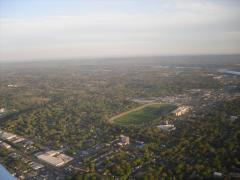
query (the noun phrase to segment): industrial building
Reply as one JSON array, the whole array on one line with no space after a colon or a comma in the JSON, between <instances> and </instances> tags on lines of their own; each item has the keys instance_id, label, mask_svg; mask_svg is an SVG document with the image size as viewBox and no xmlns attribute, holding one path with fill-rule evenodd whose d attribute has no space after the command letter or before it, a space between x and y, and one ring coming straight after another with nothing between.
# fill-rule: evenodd
<instances>
[{"instance_id":1,"label":"industrial building","mask_svg":"<svg viewBox=\"0 0 240 180\"><path fill-rule=\"evenodd\" d=\"M180 116L188 112L190 111L188 110L192 109L188 106L183 106L179 107L171 113L175 114L173 115Z\"/></svg>"},{"instance_id":2,"label":"industrial building","mask_svg":"<svg viewBox=\"0 0 240 180\"><path fill-rule=\"evenodd\" d=\"M37 155L37 158L50 164L57 167L62 166L74 159L71 157L66 155L59 151L49 150L51 151L48 151L39 155Z\"/></svg>"}]
</instances>

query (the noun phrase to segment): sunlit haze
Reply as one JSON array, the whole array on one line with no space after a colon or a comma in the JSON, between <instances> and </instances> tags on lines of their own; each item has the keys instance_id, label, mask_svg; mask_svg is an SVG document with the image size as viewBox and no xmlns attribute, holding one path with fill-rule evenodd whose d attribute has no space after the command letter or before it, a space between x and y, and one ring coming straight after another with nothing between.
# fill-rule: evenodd
<instances>
[{"instance_id":1,"label":"sunlit haze","mask_svg":"<svg viewBox=\"0 0 240 180\"><path fill-rule=\"evenodd\" d=\"M87 0L83 1L65 0L0 0L0 61L24 61L44 59L59 59L93 57L151 56L162 55L197 54L235 54L240 52L240 1L236 0L145 0Z\"/></svg>"}]
</instances>

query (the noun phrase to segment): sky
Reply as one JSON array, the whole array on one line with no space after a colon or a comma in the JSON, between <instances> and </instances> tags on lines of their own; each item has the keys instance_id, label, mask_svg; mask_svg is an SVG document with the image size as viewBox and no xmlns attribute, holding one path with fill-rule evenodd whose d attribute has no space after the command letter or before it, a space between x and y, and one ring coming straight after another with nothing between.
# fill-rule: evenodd
<instances>
[{"instance_id":1,"label":"sky","mask_svg":"<svg viewBox=\"0 0 240 180\"><path fill-rule=\"evenodd\" d=\"M174 55L201 54L235 54L240 53L240 0L0 0L0 61L17 61L64 59L94 57L116 57L139 56Z\"/></svg>"}]
</instances>

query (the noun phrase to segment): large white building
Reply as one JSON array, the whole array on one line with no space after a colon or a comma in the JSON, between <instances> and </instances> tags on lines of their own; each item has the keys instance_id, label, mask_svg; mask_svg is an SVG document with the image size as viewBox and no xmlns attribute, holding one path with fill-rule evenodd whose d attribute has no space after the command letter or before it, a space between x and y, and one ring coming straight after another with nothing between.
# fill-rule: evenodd
<instances>
[{"instance_id":1,"label":"large white building","mask_svg":"<svg viewBox=\"0 0 240 180\"><path fill-rule=\"evenodd\" d=\"M191 107L187 106L183 106L179 107L171 113L175 114L173 115L180 116L190 111Z\"/></svg>"},{"instance_id":2,"label":"large white building","mask_svg":"<svg viewBox=\"0 0 240 180\"><path fill-rule=\"evenodd\" d=\"M58 166L56 167L62 166L71 161L72 159L73 161L73 158L64 154L59 151L49 150L51 151L48 151L39 155L37 155L37 158L50 164L54 166Z\"/></svg>"}]
</instances>

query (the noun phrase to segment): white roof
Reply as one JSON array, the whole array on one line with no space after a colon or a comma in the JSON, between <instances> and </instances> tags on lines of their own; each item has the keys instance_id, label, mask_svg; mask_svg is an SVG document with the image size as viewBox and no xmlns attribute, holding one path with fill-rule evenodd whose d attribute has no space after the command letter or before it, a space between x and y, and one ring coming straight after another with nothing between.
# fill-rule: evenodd
<instances>
[{"instance_id":1,"label":"white roof","mask_svg":"<svg viewBox=\"0 0 240 180\"><path fill-rule=\"evenodd\" d=\"M62 159L55 157L54 157L44 154L40 155L39 154L38 158L55 166L60 166L64 164L64 160L63 162Z\"/></svg>"},{"instance_id":2,"label":"white roof","mask_svg":"<svg viewBox=\"0 0 240 180\"><path fill-rule=\"evenodd\" d=\"M3 141L0 145L8 149L11 148L11 145L8 144L4 142Z\"/></svg>"},{"instance_id":3,"label":"white roof","mask_svg":"<svg viewBox=\"0 0 240 180\"><path fill-rule=\"evenodd\" d=\"M3 113L7 110L5 108L0 108L0 113Z\"/></svg>"},{"instance_id":4,"label":"white roof","mask_svg":"<svg viewBox=\"0 0 240 180\"><path fill-rule=\"evenodd\" d=\"M61 166L67 163L73 159L72 157L66 155L59 152L60 151L55 151L51 150L43 154L36 156L40 159L46 162L55 166Z\"/></svg>"},{"instance_id":5,"label":"white roof","mask_svg":"<svg viewBox=\"0 0 240 180\"><path fill-rule=\"evenodd\" d=\"M12 139L16 137L18 137L14 134L2 131L2 133L0 135L1 138L8 140Z\"/></svg>"},{"instance_id":6,"label":"white roof","mask_svg":"<svg viewBox=\"0 0 240 180\"><path fill-rule=\"evenodd\" d=\"M175 110L171 112L176 113L177 113L177 112L190 109L190 107L188 106L182 106L180 107L179 107Z\"/></svg>"},{"instance_id":7,"label":"white roof","mask_svg":"<svg viewBox=\"0 0 240 180\"><path fill-rule=\"evenodd\" d=\"M25 140L25 138L19 137L17 139L12 142L15 143L15 144L21 142Z\"/></svg>"}]
</instances>

